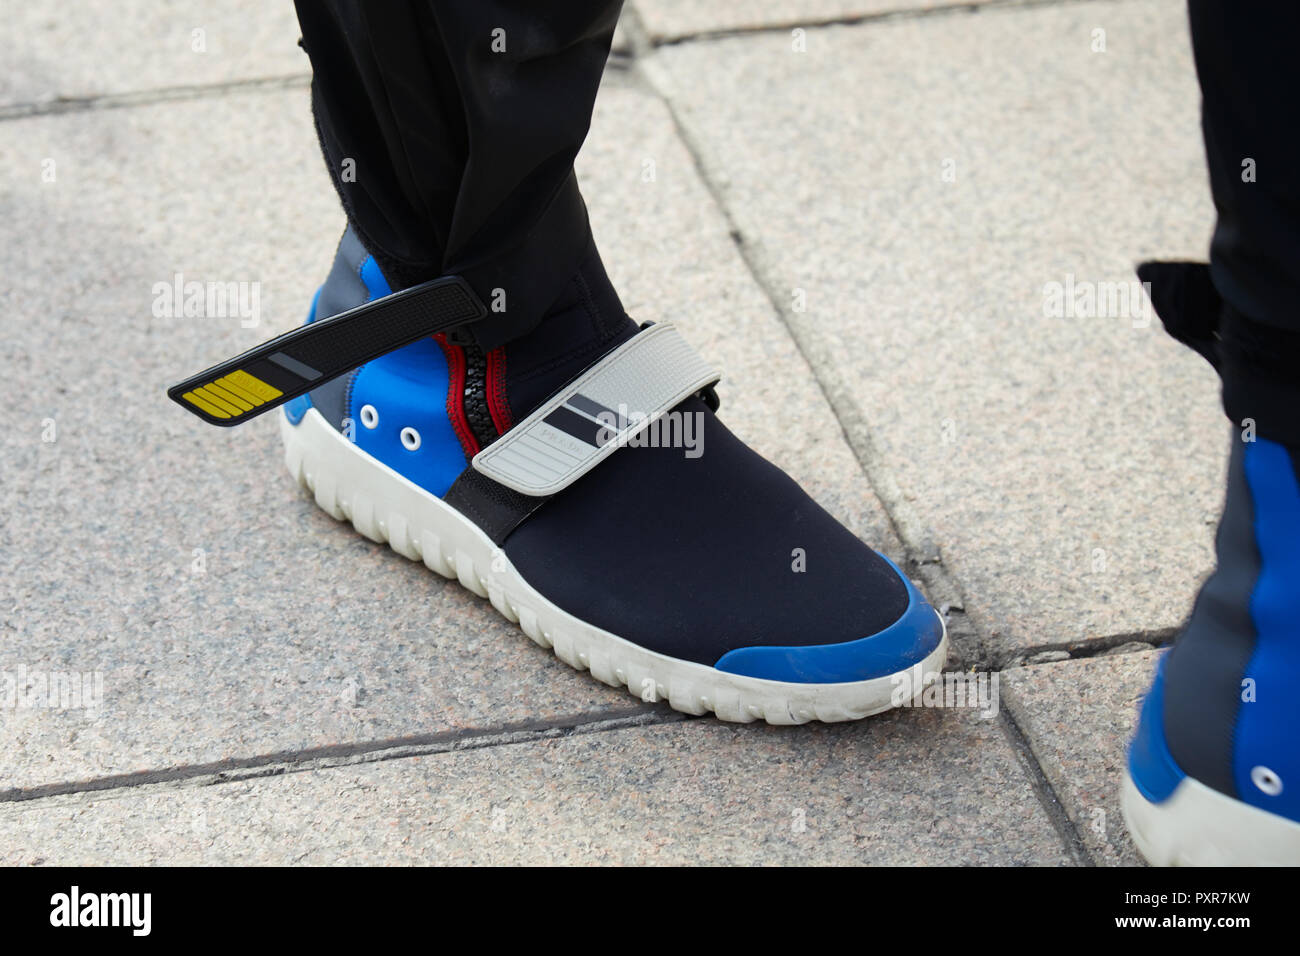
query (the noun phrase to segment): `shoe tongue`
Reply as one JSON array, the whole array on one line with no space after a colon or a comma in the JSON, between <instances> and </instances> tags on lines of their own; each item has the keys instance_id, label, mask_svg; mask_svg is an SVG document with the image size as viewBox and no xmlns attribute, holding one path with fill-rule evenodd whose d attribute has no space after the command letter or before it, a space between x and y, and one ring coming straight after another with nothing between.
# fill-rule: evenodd
<instances>
[{"instance_id":1,"label":"shoe tongue","mask_svg":"<svg viewBox=\"0 0 1300 956\"><path fill-rule=\"evenodd\" d=\"M562 386L592 364L601 356L635 334L638 327L626 314L593 245L586 258L542 321L534 330L504 346L506 388L512 414L517 422Z\"/></svg>"}]
</instances>

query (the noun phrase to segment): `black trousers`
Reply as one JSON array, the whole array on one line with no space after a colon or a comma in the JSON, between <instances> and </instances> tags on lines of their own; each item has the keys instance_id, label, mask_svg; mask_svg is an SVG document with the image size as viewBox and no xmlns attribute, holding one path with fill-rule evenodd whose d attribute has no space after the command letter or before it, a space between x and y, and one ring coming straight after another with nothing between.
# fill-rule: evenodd
<instances>
[{"instance_id":1,"label":"black trousers","mask_svg":"<svg viewBox=\"0 0 1300 956\"><path fill-rule=\"evenodd\" d=\"M474 328L479 345L487 351L534 328L573 275L591 240L588 220L572 167L585 135L623 0L368 0L296 0L297 14L313 69L313 109L325 159L351 222L396 289L447 273L464 276L494 311Z\"/></svg>"},{"instance_id":2,"label":"black trousers","mask_svg":"<svg viewBox=\"0 0 1300 956\"><path fill-rule=\"evenodd\" d=\"M1224 383L1224 406L1235 424L1253 420L1262 435L1300 448L1300 64L1295 45L1300 33L1300 3L1265 0L1189 0L1193 48L1202 90L1202 123L1212 192L1218 217L1210 248L1210 276L1223 304L1214 333L1220 344L1218 367Z\"/></svg>"},{"instance_id":3,"label":"black trousers","mask_svg":"<svg viewBox=\"0 0 1300 956\"><path fill-rule=\"evenodd\" d=\"M622 0L370 0L296 0L303 41L314 67L313 107L327 164L352 223L395 285L402 286L443 274L463 274L485 300L506 305L475 330L480 345L488 350L534 328L577 266L591 235L571 165L585 137ZM1234 344L1233 361L1222 366L1229 415L1260 418L1263 432L1283 435L1300 419L1300 58L1293 49L1300 32L1300 3L1188 0L1194 51L1203 93L1203 128L1218 222L1211 248L1211 275L1225 306L1218 334Z\"/></svg>"}]
</instances>

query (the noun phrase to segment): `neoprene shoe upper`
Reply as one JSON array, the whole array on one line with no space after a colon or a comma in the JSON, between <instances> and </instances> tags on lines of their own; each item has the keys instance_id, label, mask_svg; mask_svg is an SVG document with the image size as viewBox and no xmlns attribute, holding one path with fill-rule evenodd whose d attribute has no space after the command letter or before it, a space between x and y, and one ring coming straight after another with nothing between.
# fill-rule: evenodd
<instances>
[{"instance_id":1,"label":"neoprene shoe upper","mask_svg":"<svg viewBox=\"0 0 1300 956\"><path fill-rule=\"evenodd\" d=\"M753 677L807 683L859 681L899 672L926 658L942 641L943 623L897 567L856 538L781 471L732 435L702 396L683 401L673 412L690 418L697 447L621 447L576 483L538 506L499 542L514 567L547 599L582 620L657 653ZM436 496L444 497L472 456L567 381L636 332L607 279L593 247L583 267L536 330L486 355L474 354L474 344L439 335L388 354L286 408L291 422L311 405L367 452ZM378 269L349 229L309 322L390 292Z\"/></svg>"}]
</instances>

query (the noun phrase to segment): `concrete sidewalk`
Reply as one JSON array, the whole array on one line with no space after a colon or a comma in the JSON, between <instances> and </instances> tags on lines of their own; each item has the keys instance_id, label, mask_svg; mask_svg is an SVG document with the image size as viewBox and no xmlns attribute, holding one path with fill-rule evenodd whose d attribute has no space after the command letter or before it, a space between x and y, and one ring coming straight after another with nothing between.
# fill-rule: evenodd
<instances>
[{"instance_id":1,"label":"concrete sidewalk","mask_svg":"<svg viewBox=\"0 0 1300 956\"><path fill-rule=\"evenodd\" d=\"M0 250L7 427L0 436L0 673L99 675L98 708L0 707L0 863L568 862L1134 864L1116 802L1124 746L1161 643L1173 635L1211 561L1228 442L1212 371L1139 306L1096 316L1052 313L1050 287L1123 289L1142 257L1203 258L1213 220L1199 138L1198 97L1181 0L934 4L921 0L791 0L738 3L630 0L579 167L597 238L629 311L640 320L672 319L724 371L723 418L857 533L904 566L948 616L956 669L997 673L1000 707L910 710L840 726L732 726L643 703L569 669L464 590L328 519L283 471L275 421L219 432L176 410L163 396L166 384L300 323L344 222L316 146L290 3L63 3L56 14L0 0L0 199L9 233ZM153 288L183 277L259 284L260 320L155 318Z\"/></svg>"}]
</instances>

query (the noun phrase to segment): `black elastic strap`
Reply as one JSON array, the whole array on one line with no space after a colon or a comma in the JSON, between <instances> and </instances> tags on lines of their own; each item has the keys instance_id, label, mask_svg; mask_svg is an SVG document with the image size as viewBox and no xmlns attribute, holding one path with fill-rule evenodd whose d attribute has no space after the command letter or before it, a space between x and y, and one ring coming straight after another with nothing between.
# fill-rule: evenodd
<instances>
[{"instance_id":1,"label":"black elastic strap","mask_svg":"<svg viewBox=\"0 0 1300 956\"><path fill-rule=\"evenodd\" d=\"M553 496L525 495L498 483L469 466L453 483L443 500L466 516L488 535L495 545L501 546L512 531Z\"/></svg>"},{"instance_id":2,"label":"black elastic strap","mask_svg":"<svg viewBox=\"0 0 1300 956\"><path fill-rule=\"evenodd\" d=\"M444 276L367 303L337 315L290 331L167 389L171 399L209 423L225 427L236 425L262 414L364 364L426 336L476 322L488 313L468 283L458 276Z\"/></svg>"},{"instance_id":3,"label":"black elastic strap","mask_svg":"<svg viewBox=\"0 0 1300 956\"><path fill-rule=\"evenodd\" d=\"M502 546L512 532L556 495L537 496L520 493L486 476L470 465L457 478L443 497L443 501L457 509L485 532L497 546ZM698 396L711 411L717 412L720 400L711 384L698 392Z\"/></svg>"}]
</instances>

